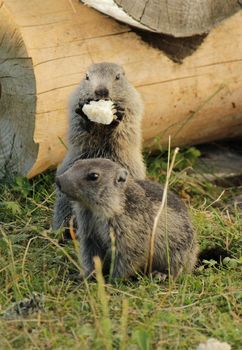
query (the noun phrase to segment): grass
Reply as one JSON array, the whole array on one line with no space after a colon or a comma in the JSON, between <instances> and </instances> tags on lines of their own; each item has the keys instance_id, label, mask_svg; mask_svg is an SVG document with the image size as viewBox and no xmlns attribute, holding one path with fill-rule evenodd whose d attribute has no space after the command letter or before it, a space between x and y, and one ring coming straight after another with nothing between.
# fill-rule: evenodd
<instances>
[{"instance_id":1,"label":"grass","mask_svg":"<svg viewBox=\"0 0 242 350\"><path fill-rule=\"evenodd\" d=\"M217 265L212 261L208 262L206 269L202 266L190 275L182 275L175 283L161 282L141 276L138 281L120 282L116 285L105 283L100 272L99 262L95 261L98 274L97 282L92 281L79 282L77 277L80 267L75 248L71 240L66 246L59 246L58 241L61 232L51 232L50 227L54 199L53 172L47 172L29 181L21 177L0 185L0 349L122 349L134 349L147 350L152 349L175 350L196 349L197 345L209 337L213 337L231 344L232 350L241 349L241 338L242 330L240 320L241 311L240 256L240 240L241 216L231 201L241 188L229 187L225 189L214 185L197 175L193 168L199 153L194 147L182 151L178 156L172 176L171 187L187 202L194 225L198 233L201 249L215 244L228 249L233 256L222 266ZM39 310L26 316L16 315L6 317L6 310L12 307L15 302L31 297L36 292L44 304ZM146 160L150 176L155 179L164 182L166 171L167 154L161 150L157 156L146 154ZM224 189L224 194L219 198Z\"/></svg>"}]
</instances>

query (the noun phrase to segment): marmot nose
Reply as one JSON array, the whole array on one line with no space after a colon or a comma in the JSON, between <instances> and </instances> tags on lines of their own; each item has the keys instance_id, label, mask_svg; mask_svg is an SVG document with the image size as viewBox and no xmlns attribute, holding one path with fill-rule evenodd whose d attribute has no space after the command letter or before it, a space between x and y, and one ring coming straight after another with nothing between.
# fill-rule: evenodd
<instances>
[{"instance_id":1,"label":"marmot nose","mask_svg":"<svg viewBox=\"0 0 242 350\"><path fill-rule=\"evenodd\" d=\"M105 87L99 87L95 90L95 94L97 98L107 98L109 95L109 90Z\"/></svg>"}]
</instances>

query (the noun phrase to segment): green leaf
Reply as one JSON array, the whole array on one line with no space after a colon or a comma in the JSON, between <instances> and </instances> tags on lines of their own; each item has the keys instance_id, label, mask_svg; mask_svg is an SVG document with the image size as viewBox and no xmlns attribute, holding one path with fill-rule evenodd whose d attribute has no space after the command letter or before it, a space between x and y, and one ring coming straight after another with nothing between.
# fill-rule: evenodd
<instances>
[{"instance_id":1,"label":"green leaf","mask_svg":"<svg viewBox=\"0 0 242 350\"><path fill-rule=\"evenodd\" d=\"M147 331L143 330L137 330L134 334L134 339L135 339L140 350L149 350L151 349L151 345L150 341L151 337L149 333Z\"/></svg>"}]
</instances>

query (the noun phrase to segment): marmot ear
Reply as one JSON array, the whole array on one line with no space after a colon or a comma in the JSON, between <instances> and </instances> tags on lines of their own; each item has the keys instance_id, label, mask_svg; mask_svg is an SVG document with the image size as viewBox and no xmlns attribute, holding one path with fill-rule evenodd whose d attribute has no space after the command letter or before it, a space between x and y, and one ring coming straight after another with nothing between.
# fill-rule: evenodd
<instances>
[{"instance_id":1,"label":"marmot ear","mask_svg":"<svg viewBox=\"0 0 242 350\"><path fill-rule=\"evenodd\" d=\"M123 186L126 182L128 178L129 174L128 170L127 170L124 168L120 168L117 173L116 182L117 184Z\"/></svg>"}]
</instances>

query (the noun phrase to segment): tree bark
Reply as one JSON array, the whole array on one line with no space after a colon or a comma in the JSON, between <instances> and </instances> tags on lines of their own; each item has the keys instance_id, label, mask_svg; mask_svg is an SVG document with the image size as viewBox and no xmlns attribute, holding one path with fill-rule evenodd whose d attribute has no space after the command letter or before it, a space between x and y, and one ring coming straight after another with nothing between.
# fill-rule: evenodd
<instances>
[{"instance_id":1,"label":"tree bark","mask_svg":"<svg viewBox=\"0 0 242 350\"><path fill-rule=\"evenodd\" d=\"M230 16L239 10L241 5L238 0L155 0L137 0L133 1L127 0L113 0L120 7L132 18L146 27L146 28L156 32L168 34L178 37L182 37L191 36L199 34L207 33L222 20Z\"/></svg>"}]
</instances>

